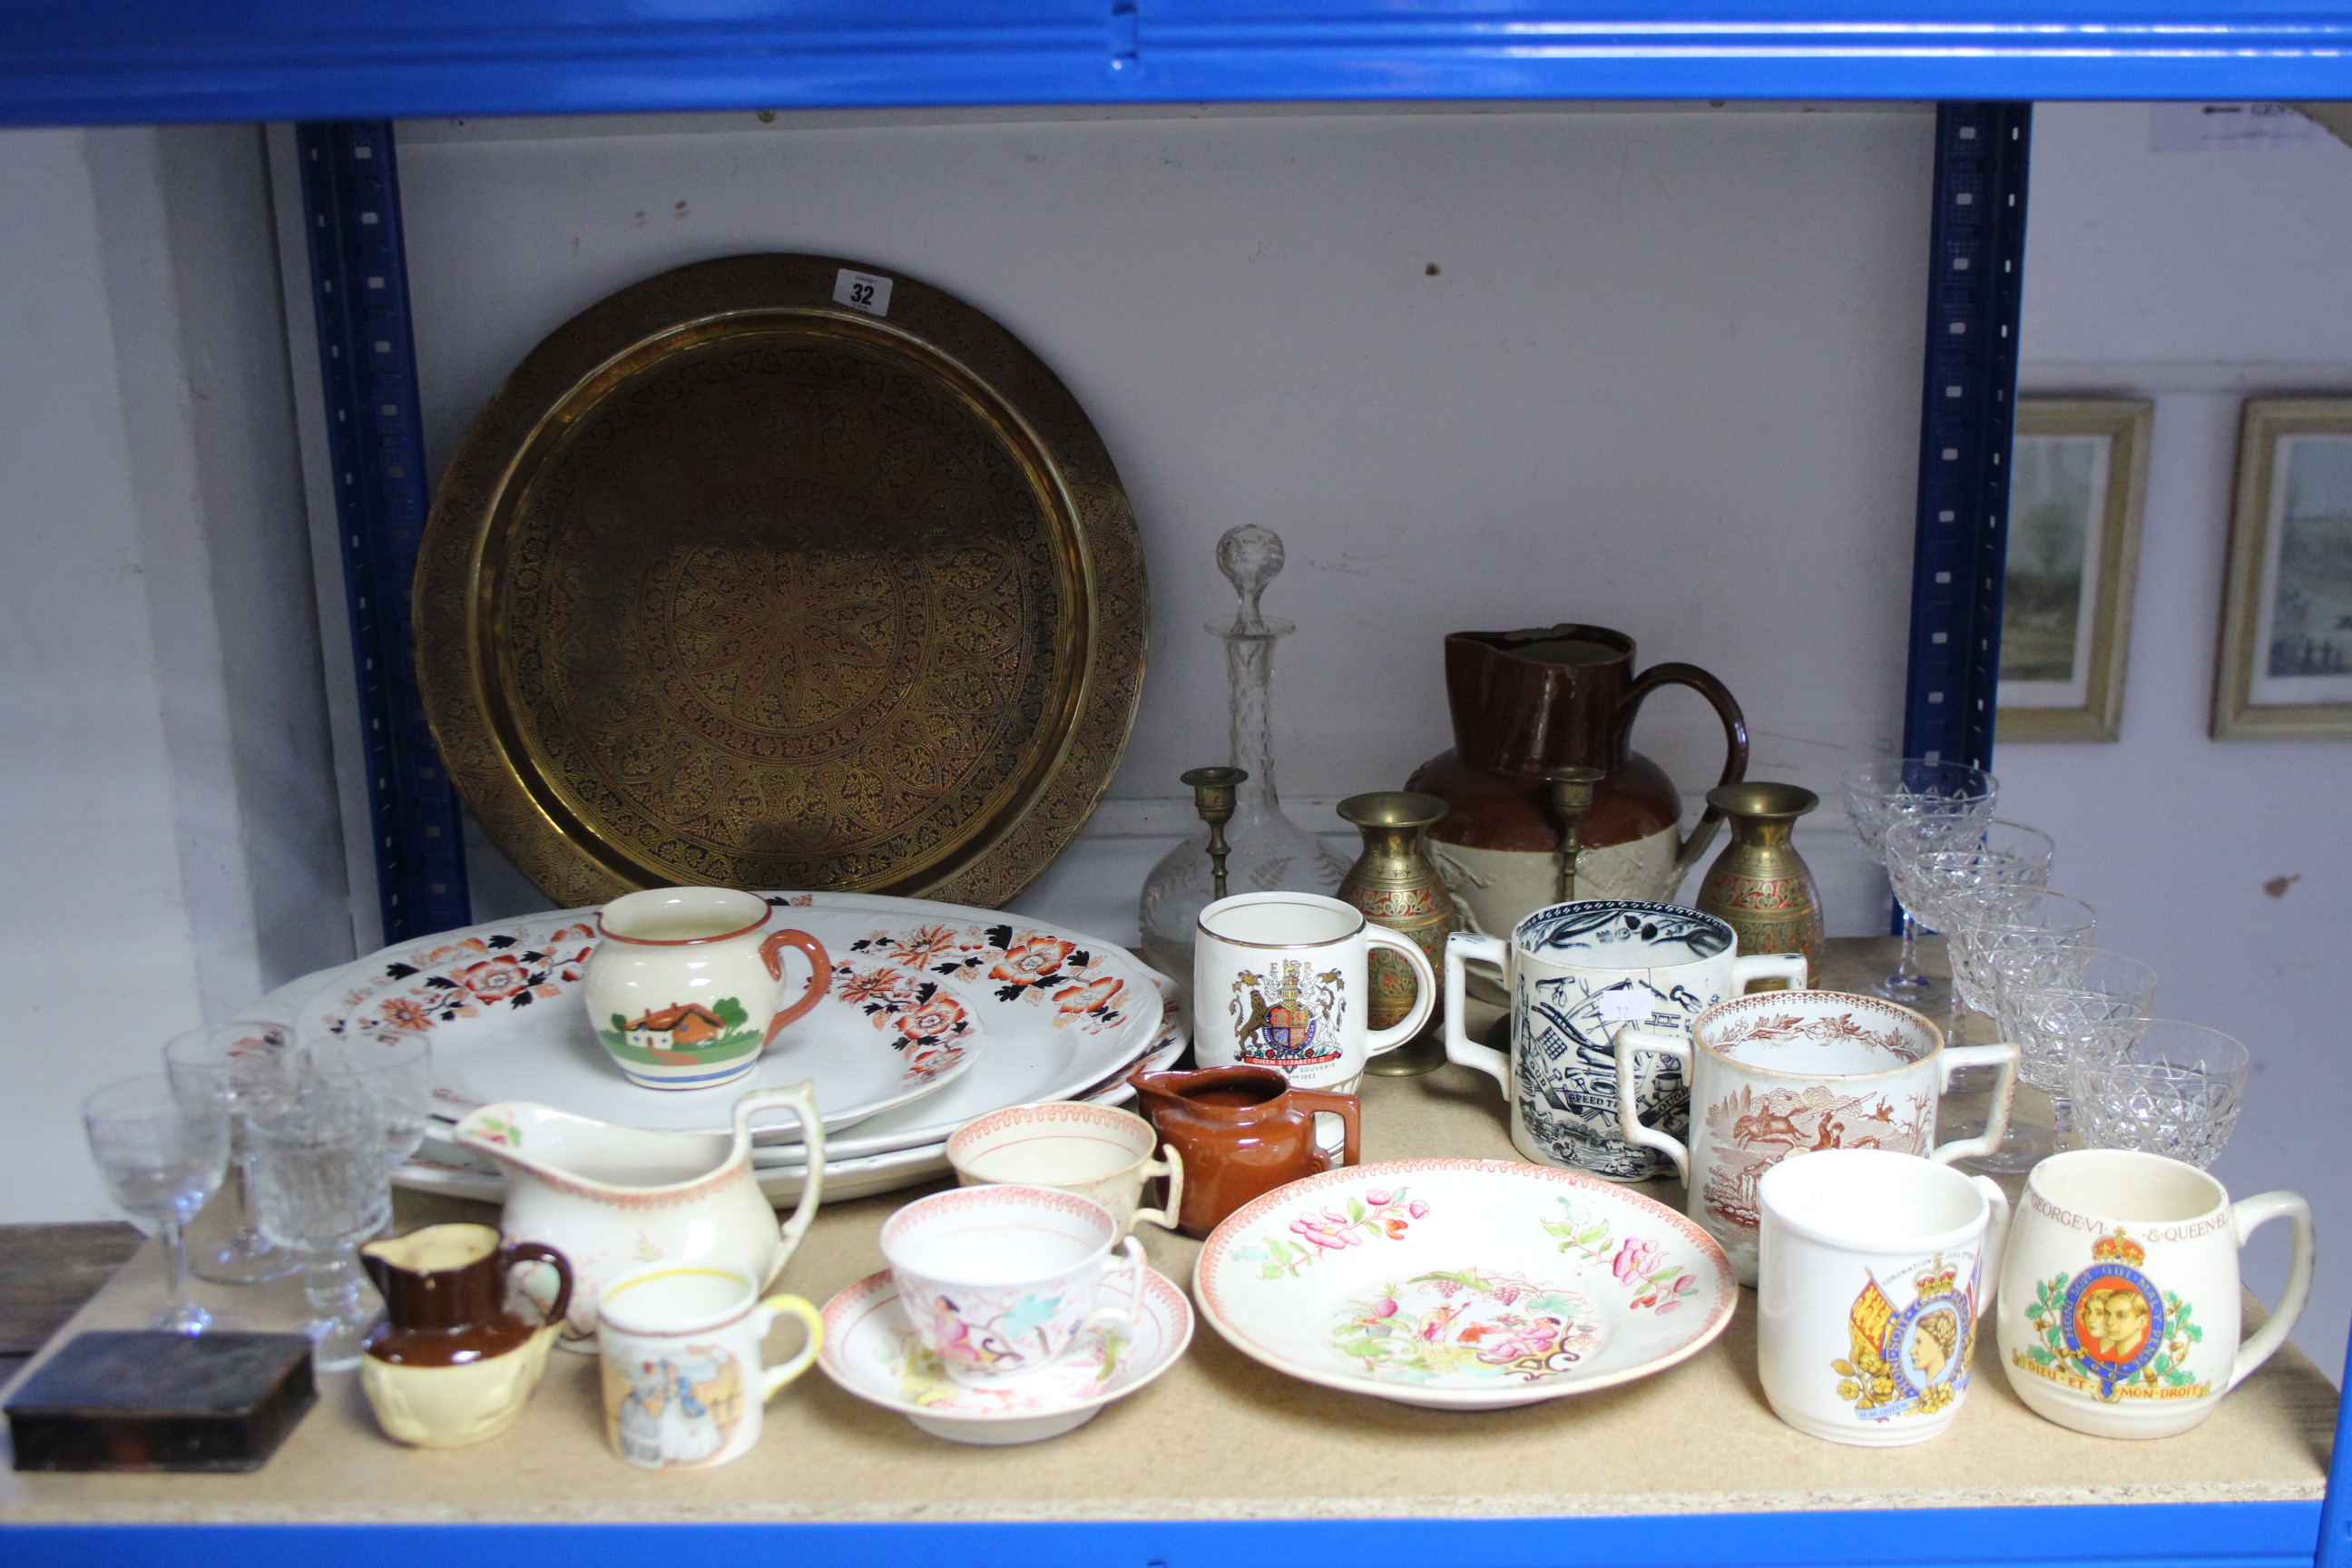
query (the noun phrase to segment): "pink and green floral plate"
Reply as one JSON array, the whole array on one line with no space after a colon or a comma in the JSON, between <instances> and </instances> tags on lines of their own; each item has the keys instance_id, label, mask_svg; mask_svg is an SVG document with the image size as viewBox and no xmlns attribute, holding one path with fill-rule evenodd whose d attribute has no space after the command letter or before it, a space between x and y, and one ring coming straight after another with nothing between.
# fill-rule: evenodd
<instances>
[{"instance_id":1,"label":"pink and green floral plate","mask_svg":"<svg viewBox=\"0 0 2352 1568\"><path fill-rule=\"evenodd\" d=\"M1193 1293L1204 1317L1241 1351L1276 1370L1325 1386L1440 1409L1496 1409L1613 1386L1662 1372L1697 1352L1730 1322L1738 1284L1721 1246L1685 1216L1629 1189L1579 1173L1517 1163L1468 1159L1393 1161L1336 1170L1275 1190L1232 1215L1208 1237L1196 1264Z\"/></svg>"}]
</instances>

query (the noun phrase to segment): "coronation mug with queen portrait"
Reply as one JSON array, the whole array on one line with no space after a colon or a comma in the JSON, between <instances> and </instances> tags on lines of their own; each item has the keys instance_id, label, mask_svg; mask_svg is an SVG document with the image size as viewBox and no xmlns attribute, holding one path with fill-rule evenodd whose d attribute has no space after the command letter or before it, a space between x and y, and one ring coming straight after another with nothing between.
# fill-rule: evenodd
<instances>
[{"instance_id":1,"label":"coronation mug with queen portrait","mask_svg":"<svg viewBox=\"0 0 2352 1568\"><path fill-rule=\"evenodd\" d=\"M2149 1439L2177 1435L2202 1421L2224 1394L2262 1364L2291 1334L2309 1291L2314 1257L2310 1210L2300 1194L2275 1191L2233 1203L2219 1181L2186 1163L2135 1151L2085 1150L2053 1155L2030 1173L2000 1275L1997 1338L2001 1364L2014 1391L2030 1408L2057 1424L2095 1436ZM2239 1252L2254 1228L2282 1216L2294 1227L2294 1258L2280 1304L2262 1328L2242 1343Z\"/></svg>"}]
</instances>

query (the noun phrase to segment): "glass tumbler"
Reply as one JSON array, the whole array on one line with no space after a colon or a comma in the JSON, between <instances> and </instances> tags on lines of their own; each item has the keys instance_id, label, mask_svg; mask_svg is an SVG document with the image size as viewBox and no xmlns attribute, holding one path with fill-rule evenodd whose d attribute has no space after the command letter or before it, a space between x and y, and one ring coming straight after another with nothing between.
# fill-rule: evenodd
<instances>
[{"instance_id":1,"label":"glass tumbler","mask_svg":"<svg viewBox=\"0 0 2352 1568\"><path fill-rule=\"evenodd\" d=\"M429 1128L433 1090L433 1064L427 1037L417 1033L388 1032L379 1035L319 1040L309 1048L318 1073L328 1081L348 1081L363 1087L374 1097L380 1115L386 1172L395 1169L415 1153Z\"/></svg>"},{"instance_id":2,"label":"glass tumbler","mask_svg":"<svg viewBox=\"0 0 2352 1568\"><path fill-rule=\"evenodd\" d=\"M2242 1043L2217 1029L2177 1020L2151 1019L2145 1024L2137 1040L2117 1058L2080 1055L2068 1064L2075 1125L2084 1148L2136 1150L2176 1159L2203 1170L2219 1156L2230 1138L2241 1110L2251 1057Z\"/></svg>"},{"instance_id":3,"label":"glass tumbler","mask_svg":"<svg viewBox=\"0 0 2352 1568\"><path fill-rule=\"evenodd\" d=\"M167 1042L163 1053L167 1076L185 1092L205 1091L223 1099L229 1110L230 1162L226 1197L205 1215L205 1244L192 1249L189 1267L196 1277L217 1284L244 1285L282 1278L301 1267L299 1254L273 1246L253 1224L252 1187L254 1157L245 1131L244 1112L280 1088L299 1056L290 1029L276 1024L236 1021L191 1030ZM225 1219L229 1234L220 1237L213 1226Z\"/></svg>"},{"instance_id":4,"label":"glass tumbler","mask_svg":"<svg viewBox=\"0 0 2352 1568\"><path fill-rule=\"evenodd\" d=\"M1999 782L1984 771L1961 763L1919 759L1885 759L1847 769L1841 776L1850 826L1860 847L1873 862L1886 865L1886 834L1894 822L1910 820L1937 824L1959 837L1980 831L1990 821ZM1947 1005L1949 992L1944 983L1920 972L1916 962L1919 919L1908 906L1903 906L1901 958L1896 968L1875 985L1878 993L1921 1012Z\"/></svg>"},{"instance_id":5,"label":"glass tumbler","mask_svg":"<svg viewBox=\"0 0 2352 1568\"><path fill-rule=\"evenodd\" d=\"M304 1285L310 1318L303 1327L314 1342L314 1365L320 1371L344 1370L358 1364L362 1338L374 1320L375 1300L358 1267L355 1247L383 1230L391 1219L391 1195L383 1115L376 1094L357 1078L333 1078L315 1069L306 1072L296 1095L247 1113L247 1135L256 1154L256 1206L259 1228L273 1243L299 1251L304 1260Z\"/></svg>"},{"instance_id":6,"label":"glass tumbler","mask_svg":"<svg viewBox=\"0 0 2352 1568\"><path fill-rule=\"evenodd\" d=\"M170 1306L150 1325L154 1329L194 1335L213 1325L213 1316L189 1299L184 1225L215 1191L223 1179L229 1152L228 1105L208 1088L183 1089L163 1074L152 1074L123 1080L97 1090L83 1102L83 1120L92 1156L112 1197L126 1211L154 1225L163 1237L170 1260Z\"/></svg>"}]
</instances>

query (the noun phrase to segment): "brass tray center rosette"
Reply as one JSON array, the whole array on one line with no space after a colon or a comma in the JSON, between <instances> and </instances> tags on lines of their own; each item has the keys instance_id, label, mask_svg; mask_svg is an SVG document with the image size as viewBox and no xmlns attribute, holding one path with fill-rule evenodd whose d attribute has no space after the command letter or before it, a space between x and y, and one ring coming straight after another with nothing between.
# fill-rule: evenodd
<instances>
[{"instance_id":1,"label":"brass tray center rosette","mask_svg":"<svg viewBox=\"0 0 2352 1568\"><path fill-rule=\"evenodd\" d=\"M996 323L950 296L898 278L887 320L835 306L835 259L769 256L699 264L625 289L558 329L519 368L467 435L437 498L420 562L415 616L427 712L455 779L491 837L548 894L572 904L670 882L921 894L992 906L1017 892L1073 836L1108 778L1131 725L1143 655L1144 583L1130 511L1101 442L1058 378Z\"/></svg>"}]
</instances>

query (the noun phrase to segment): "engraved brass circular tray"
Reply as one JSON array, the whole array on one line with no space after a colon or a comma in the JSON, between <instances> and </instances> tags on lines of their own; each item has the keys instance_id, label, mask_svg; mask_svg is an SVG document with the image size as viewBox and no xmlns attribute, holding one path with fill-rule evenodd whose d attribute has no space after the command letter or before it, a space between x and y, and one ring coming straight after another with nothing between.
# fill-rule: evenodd
<instances>
[{"instance_id":1,"label":"engraved brass circular tray","mask_svg":"<svg viewBox=\"0 0 2352 1568\"><path fill-rule=\"evenodd\" d=\"M427 716L454 780L492 840L549 896L571 906L668 883L876 891L996 906L1025 886L1076 834L1113 772L1134 721L1149 619L1141 555L1129 502L1101 439L1060 379L1000 324L944 292L894 276L882 318L835 303L839 274L874 267L811 256L761 254L687 266L620 290L558 328L527 357L470 426L444 476L423 541L415 602L417 655Z\"/></svg>"}]
</instances>

